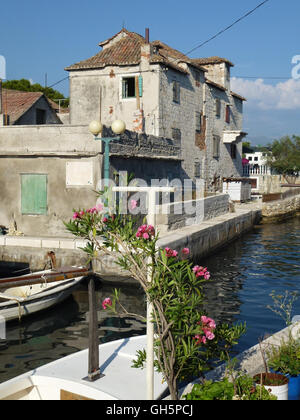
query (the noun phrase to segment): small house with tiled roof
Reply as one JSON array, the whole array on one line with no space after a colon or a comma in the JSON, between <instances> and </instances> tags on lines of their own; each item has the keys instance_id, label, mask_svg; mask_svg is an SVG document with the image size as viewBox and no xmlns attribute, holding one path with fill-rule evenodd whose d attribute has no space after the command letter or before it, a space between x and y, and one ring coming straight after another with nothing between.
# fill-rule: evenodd
<instances>
[{"instance_id":1,"label":"small house with tiled roof","mask_svg":"<svg viewBox=\"0 0 300 420\"><path fill-rule=\"evenodd\" d=\"M70 76L70 124L86 124L95 119L108 126L116 119L124 120L129 130L159 137L173 138L181 147L182 171L182 178L201 178L205 180L207 190L218 189L221 184L222 177L239 177L242 173L242 140L245 135L242 128L244 98L230 90L230 70L233 64L223 57L191 58L161 41L150 41L148 31L145 37L123 28L119 33L100 43L101 51L92 57L74 64L66 68ZM122 164L112 160L116 170L125 170Z\"/></svg>"},{"instance_id":2,"label":"small house with tiled roof","mask_svg":"<svg viewBox=\"0 0 300 420\"><path fill-rule=\"evenodd\" d=\"M0 93L1 98L0 121L0 125L33 125L56 124L61 124L61 120L60 120L51 104L44 94L40 92L30 92L6 89L2 89Z\"/></svg>"}]
</instances>

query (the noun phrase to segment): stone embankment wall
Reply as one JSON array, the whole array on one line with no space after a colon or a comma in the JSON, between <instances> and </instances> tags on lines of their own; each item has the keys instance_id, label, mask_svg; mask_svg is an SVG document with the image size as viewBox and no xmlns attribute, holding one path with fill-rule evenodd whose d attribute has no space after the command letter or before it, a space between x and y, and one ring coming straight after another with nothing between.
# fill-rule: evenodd
<instances>
[{"instance_id":1,"label":"stone embankment wall","mask_svg":"<svg viewBox=\"0 0 300 420\"><path fill-rule=\"evenodd\" d=\"M190 258L195 262L201 261L203 257L213 253L220 248L227 245L232 241L236 239L259 223L261 218L261 210L258 208L237 208L234 213L227 213L201 223L196 225L186 226L175 231L169 232L161 237L157 244L161 248L170 247L179 251L186 247L190 248ZM43 270L48 260L46 256L49 251L54 251L56 256L58 267L62 266L77 265L75 266L85 265L87 261L86 255L80 248L85 247L85 241L79 239L61 238L37 238L0 236L0 261L6 261L21 262L29 264L32 271ZM112 256L99 255L99 257L94 264L94 271L100 275L107 281L112 281L115 283L132 283L128 272L123 271L116 263L116 259Z\"/></svg>"},{"instance_id":2,"label":"stone embankment wall","mask_svg":"<svg viewBox=\"0 0 300 420\"><path fill-rule=\"evenodd\" d=\"M164 234L169 231L173 231L188 226L199 224L204 221L206 221L225 214L229 211L229 194L217 194L219 195L184 202L167 204L159 207L158 213L156 220L160 234Z\"/></svg>"},{"instance_id":3,"label":"stone embankment wall","mask_svg":"<svg viewBox=\"0 0 300 420\"><path fill-rule=\"evenodd\" d=\"M300 214L300 190L298 195L289 196L286 194L287 198L280 200L272 202L264 203L262 210L263 221L272 223L272 222L286 219L295 215L298 213Z\"/></svg>"}]
</instances>

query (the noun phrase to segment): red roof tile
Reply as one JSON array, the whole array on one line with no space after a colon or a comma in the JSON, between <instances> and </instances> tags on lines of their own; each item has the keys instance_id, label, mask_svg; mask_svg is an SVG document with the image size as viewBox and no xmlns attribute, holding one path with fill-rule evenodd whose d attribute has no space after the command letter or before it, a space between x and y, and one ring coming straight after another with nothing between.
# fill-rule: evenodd
<instances>
[{"instance_id":1,"label":"red roof tile","mask_svg":"<svg viewBox=\"0 0 300 420\"><path fill-rule=\"evenodd\" d=\"M201 65L218 64L222 63L226 63L230 65L232 67L234 67L234 64L227 59L216 56L212 57L204 58L199 58L191 59L191 61L195 62Z\"/></svg>"},{"instance_id":2,"label":"red roof tile","mask_svg":"<svg viewBox=\"0 0 300 420\"><path fill-rule=\"evenodd\" d=\"M122 29L118 34L107 40L100 43L99 45L104 49L94 56L88 59L74 64L65 69L69 71L74 70L82 70L103 68L110 65L138 65L141 61L141 47L146 44L145 38L136 33L127 31L126 29ZM160 63L184 73L188 72L179 64L182 62L189 64L203 71L207 71L197 63L194 62L182 53L159 41L150 42L152 53L150 60L151 64Z\"/></svg>"},{"instance_id":3,"label":"red roof tile","mask_svg":"<svg viewBox=\"0 0 300 420\"><path fill-rule=\"evenodd\" d=\"M28 110L32 107L35 102L43 96L43 93L39 92L27 92L14 90L2 89L2 109L3 113L10 115L10 122L11 124L15 122Z\"/></svg>"}]
</instances>

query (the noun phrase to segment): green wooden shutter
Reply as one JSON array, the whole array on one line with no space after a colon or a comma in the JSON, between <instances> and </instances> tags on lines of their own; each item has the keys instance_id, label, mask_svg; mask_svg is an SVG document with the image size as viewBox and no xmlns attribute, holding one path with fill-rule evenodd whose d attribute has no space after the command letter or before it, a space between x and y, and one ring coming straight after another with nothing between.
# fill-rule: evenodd
<instances>
[{"instance_id":1,"label":"green wooden shutter","mask_svg":"<svg viewBox=\"0 0 300 420\"><path fill-rule=\"evenodd\" d=\"M143 77L140 75L138 79L139 89L139 96L142 97L143 95Z\"/></svg>"},{"instance_id":2,"label":"green wooden shutter","mask_svg":"<svg viewBox=\"0 0 300 420\"><path fill-rule=\"evenodd\" d=\"M47 175L33 174L25 174L21 176L21 210L22 214L44 215L47 214Z\"/></svg>"}]
</instances>

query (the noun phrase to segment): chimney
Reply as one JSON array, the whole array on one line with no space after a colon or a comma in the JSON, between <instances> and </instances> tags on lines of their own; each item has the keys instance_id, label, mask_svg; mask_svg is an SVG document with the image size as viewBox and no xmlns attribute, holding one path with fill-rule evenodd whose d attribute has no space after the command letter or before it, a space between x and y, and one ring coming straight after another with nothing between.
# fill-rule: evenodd
<instances>
[{"instance_id":1,"label":"chimney","mask_svg":"<svg viewBox=\"0 0 300 420\"><path fill-rule=\"evenodd\" d=\"M149 28L146 28L145 32L145 36L146 44L149 44L150 40L149 32Z\"/></svg>"}]
</instances>

